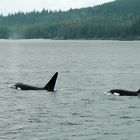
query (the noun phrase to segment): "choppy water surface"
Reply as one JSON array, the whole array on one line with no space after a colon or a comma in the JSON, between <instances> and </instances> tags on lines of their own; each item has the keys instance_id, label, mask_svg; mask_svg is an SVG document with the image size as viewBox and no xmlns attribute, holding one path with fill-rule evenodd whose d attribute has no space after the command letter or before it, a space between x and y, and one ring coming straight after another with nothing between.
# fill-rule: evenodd
<instances>
[{"instance_id":1,"label":"choppy water surface","mask_svg":"<svg viewBox=\"0 0 140 140\"><path fill-rule=\"evenodd\" d=\"M62 41L40 40L7 40L1 40L0 43L0 140L47 140L95 140L139 140L140 136L140 97L131 97L109 96L104 95L104 92L114 88L121 88L131 90L138 90L140 87L140 42L135 41L131 42L109 41ZM33 85L44 86L50 78L57 70L60 73L56 85L56 92L36 91L23 91L12 89L9 87L17 82L22 82Z\"/></svg>"}]
</instances>

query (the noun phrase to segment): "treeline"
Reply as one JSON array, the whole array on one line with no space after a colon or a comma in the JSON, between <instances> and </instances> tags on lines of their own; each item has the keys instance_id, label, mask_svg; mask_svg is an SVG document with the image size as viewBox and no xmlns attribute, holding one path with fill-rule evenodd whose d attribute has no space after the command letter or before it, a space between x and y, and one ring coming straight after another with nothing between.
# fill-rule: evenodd
<instances>
[{"instance_id":1,"label":"treeline","mask_svg":"<svg viewBox=\"0 0 140 140\"><path fill-rule=\"evenodd\" d=\"M14 38L18 39L22 38L29 39L36 38L59 39L140 39L140 0L116 0L116 1L104 4L99 6L79 9L71 9L68 11L64 12L60 10L58 11L51 11L43 9L42 12L34 11L27 13L20 12L6 16L0 15L0 38Z\"/></svg>"}]
</instances>

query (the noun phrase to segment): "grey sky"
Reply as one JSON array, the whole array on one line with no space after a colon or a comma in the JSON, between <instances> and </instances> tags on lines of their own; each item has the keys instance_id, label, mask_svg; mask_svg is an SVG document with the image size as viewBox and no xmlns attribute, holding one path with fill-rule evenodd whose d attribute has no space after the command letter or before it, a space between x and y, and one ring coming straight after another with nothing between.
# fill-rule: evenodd
<instances>
[{"instance_id":1,"label":"grey sky","mask_svg":"<svg viewBox=\"0 0 140 140\"><path fill-rule=\"evenodd\" d=\"M59 10L57 9L67 10L71 8L78 8L92 6L108 2L112 1L114 0L0 0L0 13L3 13L5 15L9 13L13 13L19 11L31 11L35 9L40 11L41 10L44 8L47 9L55 10L55 9Z\"/></svg>"}]
</instances>

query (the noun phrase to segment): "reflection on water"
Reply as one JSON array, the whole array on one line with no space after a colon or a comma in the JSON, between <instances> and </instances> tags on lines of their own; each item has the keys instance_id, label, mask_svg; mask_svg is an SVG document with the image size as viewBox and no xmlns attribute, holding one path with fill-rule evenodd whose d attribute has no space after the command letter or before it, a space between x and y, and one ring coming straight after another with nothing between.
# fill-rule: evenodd
<instances>
[{"instance_id":1,"label":"reflection on water","mask_svg":"<svg viewBox=\"0 0 140 140\"><path fill-rule=\"evenodd\" d=\"M140 65L139 53L140 51L140 42L100 41L63 41L41 40L1 40L0 43L0 121L0 139L20 139L24 140L31 139L42 140L51 139L55 140L74 139L78 140L85 139L93 139L97 140L102 139L128 139L139 139L140 119L139 120L140 110L139 97L130 97L108 96L104 95L104 92L114 88L121 88L131 90L136 90L140 88L140 71L139 73ZM22 91L9 88L9 87L17 82L21 82L33 85L44 86L52 74L57 71L60 73L56 85L56 92L36 91Z\"/></svg>"}]
</instances>

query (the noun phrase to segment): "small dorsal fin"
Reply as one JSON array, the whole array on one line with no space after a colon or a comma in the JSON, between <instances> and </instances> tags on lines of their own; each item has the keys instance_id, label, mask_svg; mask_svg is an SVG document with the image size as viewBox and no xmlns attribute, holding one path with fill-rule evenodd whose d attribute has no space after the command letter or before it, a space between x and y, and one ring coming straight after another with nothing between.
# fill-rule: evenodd
<instances>
[{"instance_id":1,"label":"small dorsal fin","mask_svg":"<svg viewBox=\"0 0 140 140\"><path fill-rule=\"evenodd\" d=\"M54 89L56 81L58 74L58 72L56 72L46 85L44 88L45 89L49 91L54 91Z\"/></svg>"}]
</instances>

